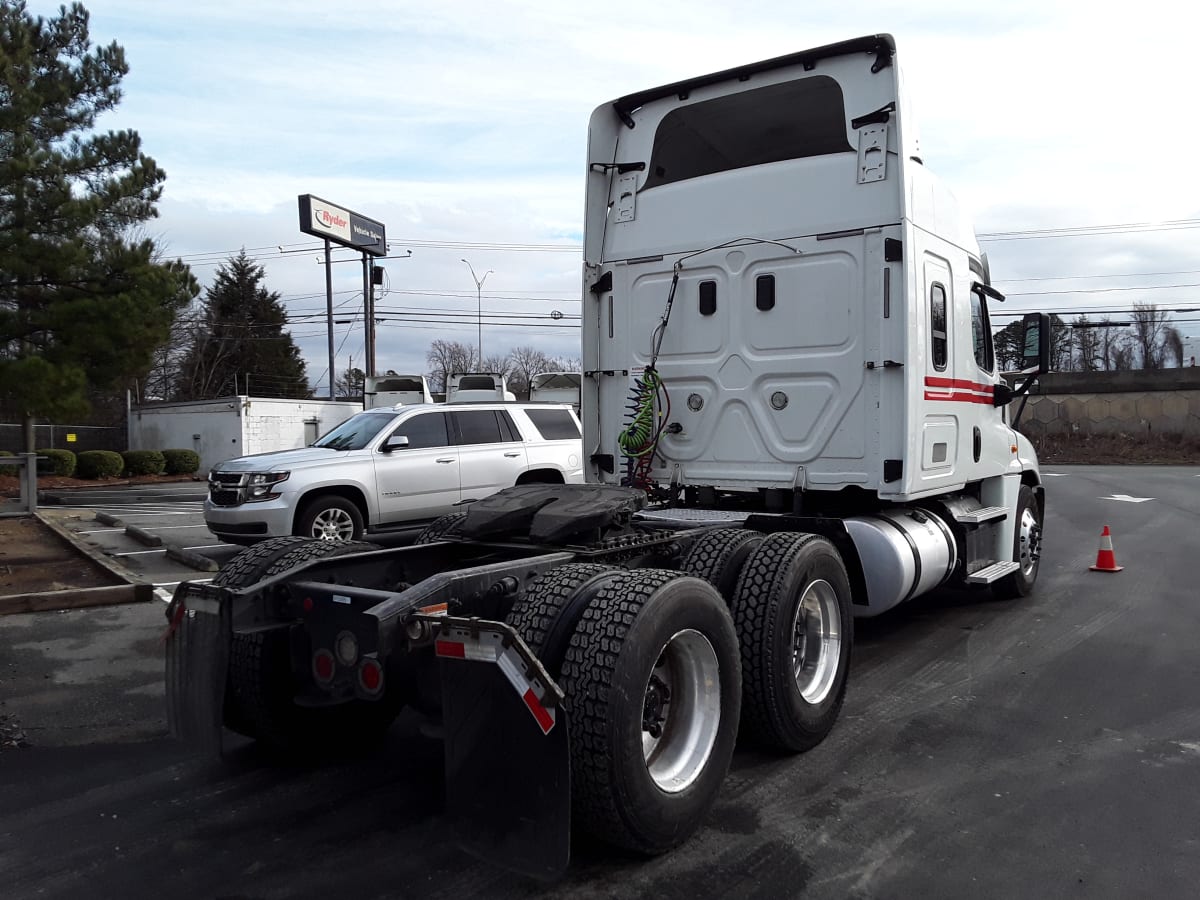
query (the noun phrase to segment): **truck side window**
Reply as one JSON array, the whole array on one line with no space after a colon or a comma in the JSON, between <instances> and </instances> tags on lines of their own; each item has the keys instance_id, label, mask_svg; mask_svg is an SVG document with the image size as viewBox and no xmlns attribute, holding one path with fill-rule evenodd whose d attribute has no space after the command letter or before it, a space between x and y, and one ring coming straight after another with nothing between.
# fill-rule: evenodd
<instances>
[{"instance_id":1,"label":"truck side window","mask_svg":"<svg viewBox=\"0 0 1200 900\"><path fill-rule=\"evenodd\" d=\"M975 290L970 291L971 303L972 333L975 359L979 367L986 371L991 372L994 367L994 355L988 314L986 304L982 296Z\"/></svg>"},{"instance_id":2,"label":"truck side window","mask_svg":"<svg viewBox=\"0 0 1200 900\"><path fill-rule=\"evenodd\" d=\"M947 366L947 301L944 287L939 283L934 283L931 287L930 295L931 311L931 345L933 365L936 370L945 370Z\"/></svg>"},{"instance_id":3,"label":"truck side window","mask_svg":"<svg viewBox=\"0 0 1200 900\"><path fill-rule=\"evenodd\" d=\"M448 446L450 442L448 438L444 413L439 412L418 415L401 424L393 433L398 436L406 436L409 442L407 449L422 449Z\"/></svg>"}]
</instances>

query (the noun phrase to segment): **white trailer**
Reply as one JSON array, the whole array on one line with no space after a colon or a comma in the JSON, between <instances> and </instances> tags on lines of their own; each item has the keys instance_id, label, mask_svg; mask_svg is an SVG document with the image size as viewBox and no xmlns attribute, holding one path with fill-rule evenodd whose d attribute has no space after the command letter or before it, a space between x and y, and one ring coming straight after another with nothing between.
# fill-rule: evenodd
<instances>
[{"instance_id":1,"label":"white trailer","mask_svg":"<svg viewBox=\"0 0 1200 900\"><path fill-rule=\"evenodd\" d=\"M418 374L399 374L390 372L385 375L377 376L365 376L364 384L363 409L382 408L423 403L432 403L433 399L426 376Z\"/></svg>"},{"instance_id":2,"label":"white trailer","mask_svg":"<svg viewBox=\"0 0 1200 900\"><path fill-rule=\"evenodd\" d=\"M172 731L208 748L219 747L221 723L264 741L296 744L323 733L344 740L379 729L405 701L444 719L448 809L464 845L475 855L538 877L555 878L567 868L573 828L644 855L668 851L695 832L717 797L739 733L776 753L798 753L819 744L835 725L847 688L855 616L872 616L947 583L1018 597L1032 591L1039 569L1044 496L1034 449L1006 420L1005 406L1049 366L1049 322L1044 314L1025 317L1026 381L1015 391L1001 382L994 359L987 303L999 300L971 228L946 189L924 167L910 127L892 37L874 35L652 89L604 103L591 117L587 157L582 336L585 484L512 487L435 523L410 547L371 552L349 544L268 542L237 558L208 585L181 585L167 614L177 629L168 646L168 694Z\"/></svg>"}]
</instances>

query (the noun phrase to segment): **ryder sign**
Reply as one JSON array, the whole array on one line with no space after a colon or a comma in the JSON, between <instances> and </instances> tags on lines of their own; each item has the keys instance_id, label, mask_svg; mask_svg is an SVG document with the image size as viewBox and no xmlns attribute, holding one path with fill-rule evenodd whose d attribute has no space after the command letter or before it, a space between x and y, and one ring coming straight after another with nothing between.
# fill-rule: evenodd
<instances>
[{"instance_id":1,"label":"ryder sign","mask_svg":"<svg viewBox=\"0 0 1200 900\"><path fill-rule=\"evenodd\" d=\"M330 203L310 194L298 196L300 231L376 256L385 256L387 251L384 224Z\"/></svg>"}]
</instances>

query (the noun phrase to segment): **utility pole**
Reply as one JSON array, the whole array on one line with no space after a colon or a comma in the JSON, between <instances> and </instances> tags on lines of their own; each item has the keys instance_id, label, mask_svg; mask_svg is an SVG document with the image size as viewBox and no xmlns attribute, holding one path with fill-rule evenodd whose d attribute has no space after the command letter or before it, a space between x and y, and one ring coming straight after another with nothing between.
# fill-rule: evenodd
<instances>
[{"instance_id":1,"label":"utility pole","mask_svg":"<svg viewBox=\"0 0 1200 900\"><path fill-rule=\"evenodd\" d=\"M324 242L326 278L328 336L329 393L329 399L333 400L335 396L335 363L333 307L332 275L331 264L331 242L327 237Z\"/></svg>"},{"instance_id":2,"label":"utility pole","mask_svg":"<svg viewBox=\"0 0 1200 900\"><path fill-rule=\"evenodd\" d=\"M478 370L483 371L482 332L481 293L483 284L489 274L492 274L494 270L489 270L481 277L477 276L473 267L469 261L465 259L460 260L467 264L477 288L477 310L478 332Z\"/></svg>"}]
</instances>

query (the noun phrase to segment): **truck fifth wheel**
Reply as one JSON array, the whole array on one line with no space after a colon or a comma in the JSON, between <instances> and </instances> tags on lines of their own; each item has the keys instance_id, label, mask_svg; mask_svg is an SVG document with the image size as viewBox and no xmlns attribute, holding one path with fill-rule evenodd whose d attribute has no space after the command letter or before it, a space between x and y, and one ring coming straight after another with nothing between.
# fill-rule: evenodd
<instances>
[{"instance_id":1,"label":"truck fifth wheel","mask_svg":"<svg viewBox=\"0 0 1200 900\"><path fill-rule=\"evenodd\" d=\"M1045 315L1026 316L1024 379L1010 388L997 369L987 308L1000 300L974 234L946 188L923 165L890 36L876 34L632 94L601 105L591 117L587 150L581 396L587 484L527 484L502 491L433 526L412 546L383 550L363 545L317 548L291 537L246 551L209 585L181 584L170 605L167 674L171 728L199 748L219 752L225 727L283 747L367 740L405 703L444 722L448 813L469 852L539 878L555 878L568 866L573 825L641 854L662 853L689 839L714 803L739 733L780 754L810 750L834 728L846 692L855 617L877 615L943 584L988 589L1010 599L1030 593L1038 573L1045 499L1036 456L1007 411L1049 364L1049 326Z\"/></svg>"}]
</instances>

